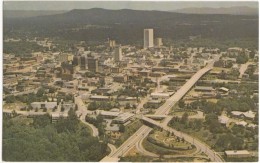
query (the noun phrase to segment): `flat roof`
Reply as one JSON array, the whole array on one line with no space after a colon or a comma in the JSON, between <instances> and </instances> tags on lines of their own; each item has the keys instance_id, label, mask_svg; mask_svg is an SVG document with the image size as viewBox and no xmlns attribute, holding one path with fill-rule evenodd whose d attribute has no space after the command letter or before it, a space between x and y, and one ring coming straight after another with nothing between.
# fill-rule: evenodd
<instances>
[{"instance_id":1,"label":"flat roof","mask_svg":"<svg viewBox=\"0 0 260 163\"><path fill-rule=\"evenodd\" d=\"M162 96L167 97L171 95L168 93L151 93L151 96Z\"/></svg>"},{"instance_id":2,"label":"flat roof","mask_svg":"<svg viewBox=\"0 0 260 163\"><path fill-rule=\"evenodd\" d=\"M105 99L109 99L109 96L105 96L97 95L93 95L89 98L97 98L102 99L100 98Z\"/></svg>"},{"instance_id":3,"label":"flat roof","mask_svg":"<svg viewBox=\"0 0 260 163\"><path fill-rule=\"evenodd\" d=\"M120 121L124 121L128 119L129 118L134 116L134 114L130 113L121 113L123 114L119 114L118 117L117 117L113 120Z\"/></svg>"},{"instance_id":4,"label":"flat roof","mask_svg":"<svg viewBox=\"0 0 260 163\"><path fill-rule=\"evenodd\" d=\"M113 116L117 116L121 113L117 112L107 111L102 110L100 113L102 115Z\"/></svg>"},{"instance_id":5,"label":"flat roof","mask_svg":"<svg viewBox=\"0 0 260 163\"><path fill-rule=\"evenodd\" d=\"M251 154L246 150L228 150L230 151L226 151L224 152L228 155L238 155L249 154L247 155Z\"/></svg>"}]
</instances>

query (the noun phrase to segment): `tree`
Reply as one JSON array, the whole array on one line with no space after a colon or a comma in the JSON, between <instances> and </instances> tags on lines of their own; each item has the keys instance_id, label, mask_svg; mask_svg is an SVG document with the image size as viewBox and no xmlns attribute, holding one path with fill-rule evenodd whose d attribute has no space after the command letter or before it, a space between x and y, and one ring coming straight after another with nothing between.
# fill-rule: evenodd
<instances>
[{"instance_id":1,"label":"tree","mask_svg":"<svg viewBox=\"0 0 260 163\"><path fill-rule=\"evenodd\" d=\"M182 123L187 123L188 119L188 115L189 116L187 112L186 112L182 115L181 122Z\"/></svg>"},{"instance_id":2,"label":"tree","mask_svg":"<svg viewBox=\"0 0 260 163\"><path fill-rule=\"evenodd\" d=\"M37 92L36 95L38 97L42 97L44 95L45 89L44 88L40 88Z\"/></svg>"},{"instance_id":3,"label":"tree","mask_svg":"<svg viewBox=\"0 0 260 163\"><path fill-rule=\"evenodd\" d=\"M51 118L49 114L43 114L45 115L41 115L33 117L33 126L36 128L41 128L46 126L50 124L51 124Z\"/></svg>"},{"instance_id":4,"label":"tree","mask_svg":"<svg viewBox=\"0 0 260 163\"><path fill-rule=\"evenodd\" d=\"M178 104L178 105L180 108L184 108L185 106L185 102L182 100L180 100Z\"/></svg>"},{"instance_id":5,"label":"tree","mask_svg":"<svg viewBox=\"0 0 260 163\"><path fill-rule=\"evenodd\" d=\"M97 101L96 103L95 101L90 103L89 102L88 109L90 110L94 110L98 109Z\"/></svg>"},{"instance_id":6,"label":"tree","mask_svg":"<svg viewBox=\"0 0 260 163\"><path fill-rule=\"evenodd\" d=\"M6 103L14 103L16 99L15 100L15 96L11 95L12 96L8 96L4 99L6 99Z\"/></svg>"},{"instance_id":7,"label":"tree","mask_svg":"<svg viewBox=\"0 0 260 163\"><path fill-rule=\"evenodd\" d=\"M124 133L125 131L125 126L122 124L120 124L119 127L119 132Z\"/></svg>"}]
</instances>

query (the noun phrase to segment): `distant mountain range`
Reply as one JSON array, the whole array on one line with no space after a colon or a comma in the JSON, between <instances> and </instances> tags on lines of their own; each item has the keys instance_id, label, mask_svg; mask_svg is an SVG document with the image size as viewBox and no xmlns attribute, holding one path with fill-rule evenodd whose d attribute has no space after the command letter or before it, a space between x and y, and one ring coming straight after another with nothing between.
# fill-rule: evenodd
<instances>
[{"instance_id":1,"label":"distant mountain range","mask_svg":"<svg viewBox=\"0 0 260 163\"><path fill-rule=\"evenodd\" d=\"M241 7L236 7L218 8L186 8L174 10L170 11L173 12L182 13L191 14L222 14L239 15L259 15L258 8L254 8L243 6L239 6Z\"/></svg>"},{"instance_id":2,"label":"distant mountain range","mask_svg":"<svg viewBox=\"0 0 260 163\"><path fill-rule=\"evenodd\" d=\"M91 9L77 9L62 13L56 13L53 15L48 15L33 17L18 18L5 16L3 19L4 29L4 36L24 35L25 38L30 34L31 36L56 37L73 40L92 41L103 41L109 38L114 39L122 43L129 43L139 41L141 41L143 37L143 29L148 28L153 28L155 37L159 37L173 39L180 39L200 35L205 38L221 38L221 39L258 37L258 15L233 15L211 14L186 14L173 12L159 11L148 11L124 9L120 10L110 10L98 8Z\"/></svg>"},{"instance_id":3,"label":"distant mountain range","mask_svg":"<svg viewBox=\"0 0 260 163\"><path fill-rule=\"evenodd\" d=\"M52 15L59 14L67 12L68 11L59 11L47 10L49 11L44 10L40 10L36 11L30 10L31 11L27 10L3 10L3 17L6 18L23 18L32 17L48 15Z\"/></svg>"}]
</instances>

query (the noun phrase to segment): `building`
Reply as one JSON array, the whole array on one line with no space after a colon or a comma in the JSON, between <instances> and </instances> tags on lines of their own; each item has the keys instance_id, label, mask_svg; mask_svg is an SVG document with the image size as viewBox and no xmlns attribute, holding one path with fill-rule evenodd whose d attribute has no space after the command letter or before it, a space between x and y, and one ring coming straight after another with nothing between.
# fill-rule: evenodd
<instances>
[{"instance_id":1,"label":"building","mask_svg":"<svg viewBox=\"0 0 260 163\"><path fill-rule=\"evenodd\" d=\"M64 62L68 62L73 61L73 55L71 54L63 53L59 55L58 58L59 62L62 62L60 63Z\"/></svg>"},{"instance_id":2,"label":"building","mask_svg":"<svg viewBox=\"0 0 260 163\"><path fill-rule=\"evenodd\" d=\"M127 75L121 74L117 75L116 74L113 78L113 81L116 82L123 83L127 82L128 78L127 79Z\"/></svg>"},{"instance_id":3,"label":"building","mask_svg":"<svg viewBox=\"0 0 260 163\"><path fill-rule=\"evenodd\" d=\"M122 51L121 46L117 46L119 47L115 48L114 57L114 61L117 62L121 61L122 59Z\"/></svg>"},{"instance_id":4,"label":"building","mask_svg":"<svg viewBox=\"0 0 260 163\"><path fill-rule=\"evenodd\" d=\"M80 61L80 57L78 56L74 56L73 58L72 65L77 66L78 66Z\"/></svg>"},{"instance_id":5,"label":"building","mask_svg":"<svg viewBox=\"0 0 260 163\"><path fill-rule=\"evenodd\" d=\"M116 45L116 41L114 40L109 40L109 46L110 48L114 48Z\"/></svg>"},{"instance_id":6,"label":"building","mask_svg":"<svg viewBox=\"0 0 260 163\"><path fill-rule=\"evenodd\" d=\"M151 97L154 99L167 99L173 94L171 93L151 93Z\"/></svg>"},{"instance_id":7,"label":"building","mask_svg":"<svg viewBox=\"0 0 260 163\"><path fill-rule=\"evenodd\" d=\"M157 47L161 47L163 45L162 40L162 38L156 38L155 43L155 44Z\"/></svg>"},{"instance_id":8,"label":"building","mask_svg":"<svg viewBox=\"0 0 260 163\"><path fill-rule=\"evenodd\" d=\"M153 29L144 29L144 49L153 47L154 46L153 39Z\"/></svg>"},{"instance_id":9,"label":"building","mask_svg":"<svg viewBox=\"0 0 260 163\"><path fill-rule=\"evenodd\" d=\"M86 57L85 56L81 56L80 59L80 69L82 70L86 70Z\"/></svg>"},{"instance_id":10,"label":"building","mask_svg":"<svg viewBox=\"0 0 260 163\"><path fill-rule=\"evenodd\" d=\"M94 58L88 58L88 70L92 72L98 72L98 59Z\"/></svg>"},{"instance_id":11,"label":"building","mask_svg":"<svg viewBox=\"0 0 260 163\"><path fill-rule=\"evenodd\" d=\"M108 96L95 95L91 95L93 96L90 96L90 100L97 101L109 101L110 99L110 97Z\"/></svg>"},{"instance_id":12,"label":"building","mask_svg":"<svg viewBox=\"0 0 260 163\"><path fill-rule=\"evenodd\" d=\"M134 114L130 113L121 113L123 114L119 114L119 116L114 119L113 118L113 122L120 124L124 124L125 123L133 118Z\"/></svg>"},{"instance_id":13,"label":"building","mask_svg":"<svg viewBox=\"0 0 260 163\"><path fill-rule=\"evenodd\" d=\"M32 108L34 109L38 108L39 109L43 108L50 109L54 109L52 108L57 107L57 102L49 102L45 101L47 102L35 102L31 103Z\"/></svg>"},{"instance_id":14,"label":"building","mask_svg":"<svg viewBox=\"0 0 260 163\"><path fill-rule=\"evenodd\" d=\"M113 118L119 117L117 116L121 113L117 112L107 111L102 110L100 113L100 115L104 118L111 119L115 119Z\"/></svg>"},{"instance_id":15,"label":"building","mask_svg":"<svg viewBox=\"0 0 260 163\"><path fill-rule=\"evenodd\" d=\"M225 151L225 153L226 157L231 158L240 158L247 157L251 157L251 154L246 150L233 150L235 151L231 150L229 151Z\"/></svg>"}]
</instances>

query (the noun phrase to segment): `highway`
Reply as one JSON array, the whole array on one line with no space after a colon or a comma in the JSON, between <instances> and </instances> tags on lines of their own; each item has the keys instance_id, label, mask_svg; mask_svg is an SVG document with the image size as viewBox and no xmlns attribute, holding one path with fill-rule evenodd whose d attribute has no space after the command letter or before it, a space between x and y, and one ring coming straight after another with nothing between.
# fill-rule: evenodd
<instances>
[{"instance_id":1,"label":"highway","mask_svg":"<svg viewBox=\"0 0 260 163\"><path fill-rule=\"evenodd\" d=\"M159 107L155 113L157 115L163 115L163 114L167 115L174 104L180 100L192 87L205 73L212 69L214 62L213 60L211 63L210 63L204 68L200 70L189 79L181 88L160 107ZM113 153L110 154L109 157L116 158L122 157L123 156L140 141L149 134L149 132L153 129L149 127L144 125L141 127L128 139ZM194 145L198 145L201 149L205 149L205 152L211 160L215 160L217 162L222 162L222 161L221 157L214 152L215 151L209 149L207 145L196 141L197 142L194 141ZM190 141L190 137L192 140L196 140L190 136L185 134L181 135L186 138L185 141ZM162 126L163 128L167 127L167 123L165 122ZM106 160L106 156L103 160L100 160L105 162ZM168 122L171 119L167 119Z\"/></svg>"},{"instance_id":2,"label":"highway","mask_svg":"<svg viewBox=\"0 0 260 163\"><path fill-rule=\"evenodd\" d=\"M170 127L169 128L165 122L161 123L158 122L147 117L143 116L142 119L143 120L150 123L151 124L155 125L162 128L166 131L168 131L179 137L186 139L184 140L196 146L197 150L204 152L212 161L217 162L222 162L222 161L221 157L206 144L195 138L182 132L176 130Z\"/></svg>"}]
</instances>

